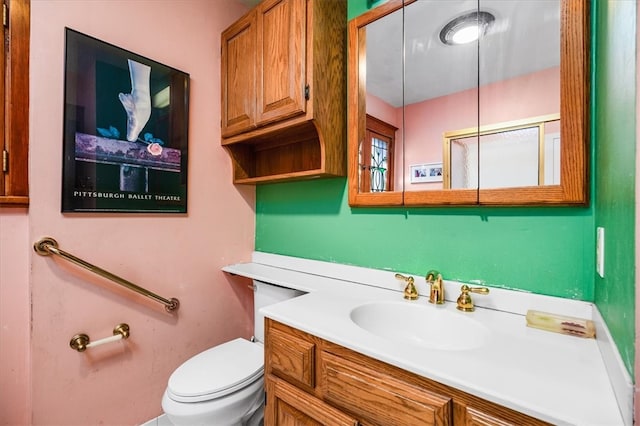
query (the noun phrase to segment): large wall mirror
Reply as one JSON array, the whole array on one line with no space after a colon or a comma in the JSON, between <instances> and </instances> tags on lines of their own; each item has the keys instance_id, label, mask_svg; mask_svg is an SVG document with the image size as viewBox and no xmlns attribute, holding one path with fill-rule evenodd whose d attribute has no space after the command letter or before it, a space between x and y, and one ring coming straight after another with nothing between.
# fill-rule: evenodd
<instances>
[{"instance_id":1,"label":"large wall mirror","mask_svg":"<svg viewBox=\"0 0 640 426\"><path fill-rule=\"evenodd\" d=\"M349 201L352 206L414 205L585 205L588 201L588 76L588 3L581 0L390 0L349 22Z\"/></svg>"}]
</instances>

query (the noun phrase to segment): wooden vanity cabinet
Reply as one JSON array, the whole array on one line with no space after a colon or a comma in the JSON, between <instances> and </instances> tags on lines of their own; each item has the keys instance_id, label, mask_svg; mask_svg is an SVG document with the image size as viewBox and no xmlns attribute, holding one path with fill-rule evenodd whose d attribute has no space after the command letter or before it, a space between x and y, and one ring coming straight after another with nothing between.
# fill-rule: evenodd
<instances>
[{"instance_id":1,"label":"wooden vanity cabinet","mask_svg":"<svg viewBox=\"0 0 640 426\"><path fill-rule=\"evenodd\" d=\"M264 0L223 32L221 37L222 143L232 158L234 183L248 183L252 184L324 176L343 176L346 172L346 76L345 66L346 1L304 0Z\"/></svg>"},{"instance_id":2,"label":"wooden vanity cabinet","mask_svg":"<svg viewBox=\"0 0 640 426\"><path fill-rule=\"evenodd\" d=\"M294 425L361 425L365 426L482 425L504 426L509 425L549 425L539 420L379 361L267 318L265 322L265 357L266 397L265 426Z\"/></svg>"}]
</instances>

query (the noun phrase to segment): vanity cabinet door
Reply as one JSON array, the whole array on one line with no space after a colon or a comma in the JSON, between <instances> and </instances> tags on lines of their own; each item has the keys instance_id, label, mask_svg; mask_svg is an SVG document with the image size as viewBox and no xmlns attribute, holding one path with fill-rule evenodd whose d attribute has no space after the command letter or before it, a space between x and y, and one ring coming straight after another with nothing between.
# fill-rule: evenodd
<instances>
[{"instance_id":1,"label":"vanity cabinet door","mask_svg":"<svg viewBox=\"0 0 640 426\"><path fill-rule=\"evenodd\" d=\"M547 423L539 420L511 410L484 401L478 404L471 406L461 401L455 401L454 406L454 424L462 426L518 426L522 425L535 426L550 425Z\"/></svg>"},{"instance_id":2,"label":"vanity cabinet door","mask_svg":"<svg viewBox=\"0 0 640 426\"><path fill-rule=\"evenodd\" d=\"M356 415L368 424L384 426L404 426L447 425L451 424L451 398L446 397L399 379L372 365L367 365L366 358L362 357L361 362L357 363L324 351L320 354L321 376L319 382L324 400Z\"/></svg>"},{"instance_id":3,"label":"vanity cabinet door","mask_svg":"<svg viewBox=\"0 0 640 426\"><path fill-rule=\"evenodd\" d=\"M265 426L358 426L356 419L347 415L280 379L272 375L267 377L266 384L267 400L265 410Z\"/></svg>"},{"instance_id":4,"label":"vanity cabinet door","mask_svg":"<svg viewBox=\"0 0 640 426\"><path fill-rule=\"evenodd\" d=\"M315 385L315 344L301 336L297 336L290 333L286 333L274 328L269 328L266 341L266 352L268 371L288 381L297 386L313 389Z\"/></svg>"}]
</instances>

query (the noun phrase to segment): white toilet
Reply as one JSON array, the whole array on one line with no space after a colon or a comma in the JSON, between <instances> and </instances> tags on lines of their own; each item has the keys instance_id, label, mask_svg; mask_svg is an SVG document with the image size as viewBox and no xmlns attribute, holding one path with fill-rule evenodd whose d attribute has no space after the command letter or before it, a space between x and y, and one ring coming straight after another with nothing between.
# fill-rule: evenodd
<instances>
[{"instance_id":1,"label":"white toilet","mask_svg":"<svg viewBox=\"0 0 640 426\"><path fill-rule=\"evenodd\" d=\"M162 401L162 407L169 420L176 426L194 426L198 425L217 426L257 426L263 424L264 382L264 316L259 313L260 308L304 294L300 291L254 281L255 343L242 338L238 338L211 348L198 354L186 361L171 374Z\"/></svg>"}]
</instances>

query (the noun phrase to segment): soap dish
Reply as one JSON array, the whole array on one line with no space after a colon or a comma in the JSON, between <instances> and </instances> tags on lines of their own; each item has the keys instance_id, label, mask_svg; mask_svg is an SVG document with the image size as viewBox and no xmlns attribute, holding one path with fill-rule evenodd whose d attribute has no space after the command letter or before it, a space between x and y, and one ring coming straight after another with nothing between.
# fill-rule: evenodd
<instances>
[{"instance_id":1,"label":"soap dish","mask_svg":"<svg viewBox=\"0 0 640 426\"><path fill-rule=\"evenodd\" d=\"M595 338L595 326L593 321L585 319L532 310L528 310L526 316L527 326L553 332L587 338Z\"/></svg>"}]
</instances>

